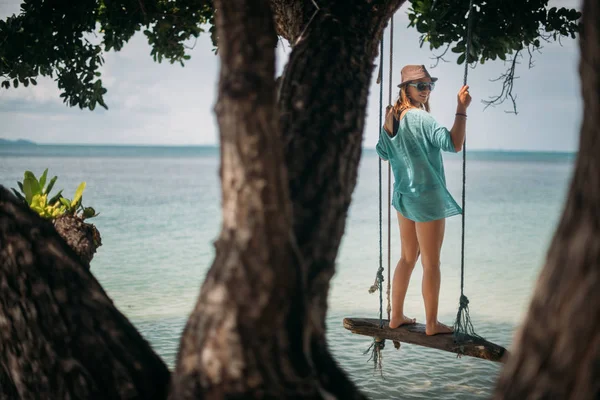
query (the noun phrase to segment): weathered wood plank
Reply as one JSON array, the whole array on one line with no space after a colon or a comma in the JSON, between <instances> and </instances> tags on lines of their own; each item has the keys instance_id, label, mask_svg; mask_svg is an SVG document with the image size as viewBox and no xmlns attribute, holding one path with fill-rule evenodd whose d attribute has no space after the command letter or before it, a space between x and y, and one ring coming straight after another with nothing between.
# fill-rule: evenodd
<instances>
[{"instance_id":1,"label":"weathered wood plank","mask_svg":"<svg viewBox=\"0 0 600 400\"><path fill-rule=\"evenodd\" d=\"M471 337L460 343L456 343L452 334L440 334L431 336L427 336L425 332L425 325L421 324L415 324L407 325L394 329L389 328L387 320L384 320L384 328L379 328L379 319L359 318L344 318L343 323L344 327L352 332L357 334L424 346L436 349L498 362L504 362L504 356L508 354L507 350L503 347L482 339Z\"/></svg>"}]
</instances>

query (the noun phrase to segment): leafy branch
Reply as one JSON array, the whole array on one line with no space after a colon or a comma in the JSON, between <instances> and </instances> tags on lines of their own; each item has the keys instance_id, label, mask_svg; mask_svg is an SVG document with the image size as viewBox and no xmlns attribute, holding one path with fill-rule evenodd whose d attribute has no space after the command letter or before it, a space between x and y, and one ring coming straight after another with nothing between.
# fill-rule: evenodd
<instances>
[{"instance_id":1,"label":"leafy branch","mask_svg":"<svg viewBox=\"0 0 600 400\"><path fill-rule=\"evenodd\" d=\"M214 44L216 40L213 18L214 11L211 0L79 0L76 7L65 1L24 0L19 15L13 15L0 22L0 89L17 88L21 85L37 84L36 78L41 75L54 78L62 92L60 96L66 105L93 110L98 105L108 110L104 97L107 91L101 79L100 69L104 62L103 54L109 50L119 51L134 34L142 29L152 49L150 54L157 63L167 59L171 64L178 62L183 66L185 61L190 59L185 41L199 36L208 24ZM87 37L99 33L101 44L91 44Z\"/></svg>"},{"instance_id":2,"label":"leafy branch","mask_svg":"<svg viewBox=\"0 0 600 400\"><path fill-rule=\"evenodd\" d=\"M94 110L97 105L108 109L104 96L107 92L101 79L100 69L104 62L104 52L119 51L139 30L144 33L151 48L150 54L155 62L167 61L182 65L191 58L187 51L195 46L186 44L188 40L195 39L208 28L215 47L218 40L214 24L215 9L211 0L79 0L76 7L67 1L23 0L20 13L0 21L0 89L38 84L36 80L40 75L54 78L62 92L60 96L67 105ZM506 0L500 1L474 0L473 10L469 10L469 0L410 0L409 27L415 27L421 34L420 47L428 43L431 50L446 49L439 55L434 57L436 67L440 61L445 62L449 51L457 54L456 62L474 65L498 59L505 61L513 55L513 67L521 49L540 50L542 42L560 41L566 37L575 38L580 29L579 20L582 14L574 9L548 7L548 0ZM503 82L501 95L487 104L496 105L508 99L515 101L513 91L514 67L497 80ZM470 52L466 55L467 27L469 12L473 21ZM98 33L100 44L93 44L86 38Z\"/></svg>"},{"instance_id":3,"label":"leafy branch","mask_svg":"<svg viewBox=\"0 0 600 400\"><path fill-rule=\"evenodd\" d=\"M434 67L441 61L446 62L445 56L449 50L457 55L456 62L460 65L466 63L475 65L499 59L511 63L510 68L494 81L502 82L501 94L485 102L486 107L498 105L509 99L513 102L513 109L516 114L516 97L513 91L517 61L523 49L527 49L530 55L529 67L533 67L533 53L540 50L542 42L560 41L566 37L575 38L581 28L579 21L581 13L575 9L548 7L548 0L504 0L500 2L491 2L484 0L474 0L473 10L469 10L469 2L457 0L410 0L409 17L409 26L414 27L421 33L419 41L421 47L428 42L431 50L446 47L442 54L433 58L437 60ZM467 40L467 26L468 18L472 18L471 44L469 54L466 54Z\"/></svg>"}]
</instances>

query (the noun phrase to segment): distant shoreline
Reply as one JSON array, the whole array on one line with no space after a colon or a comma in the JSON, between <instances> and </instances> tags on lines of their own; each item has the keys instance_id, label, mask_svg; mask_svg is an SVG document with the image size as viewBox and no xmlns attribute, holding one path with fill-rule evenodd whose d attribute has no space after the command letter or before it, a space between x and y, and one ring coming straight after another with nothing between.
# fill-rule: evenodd
<instances>
[{"instance_id":1,"label":"distant shoreline","mask_svg":"<svg viewBox=\"0 0 600 400\"><path fill-rule=\"evenodd\" d=\"M10 140L0 138L0 146L6 145L15 146L31 146L48 147L99 148L120 148L161 149L159 148L172 149L191 148L212 149L217 150L220 146L213 144L99 144L71 143L39 143L24 139ZM541 150L519 149L469 149L467 153L480 153L504 155L519 154L531 154L566 155L576 155L577 151ZM375 147L363 147L363 151L374 152Z\"/></svg>"},{"instance_id":2,"label":"distant shoreline","mask_svg":"<svg viewBox=\"0 0 600 400\"><path fill-rule=\"evenodd\" d=\"M38 145L38 144L32 141L23 139L12 140L4 139L0 138L0 145L4 145L23 146L34 146Z\"/></svg>"}]
</instances>

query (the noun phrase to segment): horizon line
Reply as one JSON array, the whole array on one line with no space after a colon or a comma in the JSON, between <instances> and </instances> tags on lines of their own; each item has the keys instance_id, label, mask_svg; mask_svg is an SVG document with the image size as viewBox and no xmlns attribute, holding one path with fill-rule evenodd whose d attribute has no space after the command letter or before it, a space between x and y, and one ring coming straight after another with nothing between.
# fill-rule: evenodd
<instances>
[{"instance_id":1,"label":"horizon line","mask_svg":"<svg viewBox=\"0 0 600 400\"><path fill-rule=\"evenodd\" d=\"M26 139L10 139L0 138L0 141L7 141L9 145L18 146L48 146L97 147L144 147L181 148L185 147L206 148L220 148L219 144L156 144L150 143L146 144L140 143L62 143L36 142ZM467 152L498 152L541 153L557 153L576 154L579 150L562 150L540 149L526 149L488 148L471 148ZM363 150L375 150L375 146L366 146L362 145ZM27 142L25 143L18 143L20 142Z\"/></svg>"}]
</instances>

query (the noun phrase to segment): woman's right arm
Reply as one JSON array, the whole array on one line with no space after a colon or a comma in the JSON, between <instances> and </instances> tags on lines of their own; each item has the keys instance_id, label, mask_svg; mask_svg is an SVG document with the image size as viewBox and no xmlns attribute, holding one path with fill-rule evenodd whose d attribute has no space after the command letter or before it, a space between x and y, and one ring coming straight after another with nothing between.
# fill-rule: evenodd
<instances>
[{"instance_id":1,"label":"woman's right arm","mask_svg":"<svg viewBox=\"0 0 600 400\"><path fill-rule=\"evenodd\" d=\"M380 158L384 161L388 161L388 156L385 145L382 138L383 135L387 136L391 136L391 133L393 129L389 127L389 122L391 110L390 105L386 109L386 114L384 124L380 131L380 135L378 141L376 145L376 151Z\"/></svg>"},{"instance_id":2,"label":"woman's right arm","mask_svg":"<svg viewBox=\"0 0 600 400\"><path fill-rule=\"evenodd\" d=\"M468 91L469 86L465 85L460 90L457 96L457 108L454 123L450 131L456 153L462 150L465 139L466 128L467 110L471 102L471 97Z\"/></svg>"}]
</instances>

